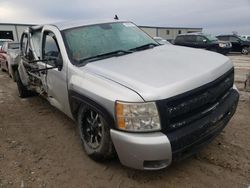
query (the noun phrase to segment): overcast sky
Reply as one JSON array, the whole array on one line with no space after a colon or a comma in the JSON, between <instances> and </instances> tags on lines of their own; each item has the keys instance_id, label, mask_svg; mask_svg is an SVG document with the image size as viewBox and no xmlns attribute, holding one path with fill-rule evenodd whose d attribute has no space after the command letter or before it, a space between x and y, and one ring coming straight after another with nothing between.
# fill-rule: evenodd
<instances>
[{"instance_id":1,"label":"overcast sky","mask_svg":"<svg viewBox=\"0 0 250 188\"><path fill-rule=\"evenodd\" d=\"M232 31L236 31L240 34L250 34L250 0L175 0L90 0L68 0L64 1L60 0L42 0L38 1L34 0L0 0L0 23L33 23L38 24L45 23L49 23L67 20L86 19L94 19L113 18L116 13L122 19L130 20L134 22L138 25L173 27L202 27L205 32L216 34L225 33L231 33Z\"/></svg>"}]
</instances>

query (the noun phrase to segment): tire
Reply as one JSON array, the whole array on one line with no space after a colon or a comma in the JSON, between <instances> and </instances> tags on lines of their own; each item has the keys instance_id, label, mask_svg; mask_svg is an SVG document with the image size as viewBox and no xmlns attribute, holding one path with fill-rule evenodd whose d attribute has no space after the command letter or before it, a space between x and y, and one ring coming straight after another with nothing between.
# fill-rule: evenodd
<instances>
[{"instance_id":1,"label":"tire","mask_svg":"<svg viewBox=\"0 0 250 188\"><path fill-rule=\"evenodd\" d=\"M111 140L110 133L110 128L107 123L106 121L100 113L96 110L87 106L82 105L79 110L77 119L78 129L81 140L82 145L84 149L88 156L96 161L97 161L101 162L114 157L114 148Z\"/></svg>"},{"instance_id":2,"label":"tire","mask_svg":"<svg viewBox=\"0 0 250 188\"><path fill-rule=\"evenodd\" d=\"M6 62L6 71L8 75L9 73L9 71L8 62Z\"/></svg>"},{"instance_id":3,"label":"tire","mask_svg":"<svg viewBox=\"0 0 250 188\"><path fill-rule=\"evenodd\" d=\"M243 47L241 53L245 55L247 55L249 52L249 48L247 47Z\"/></svg>"},{"instance_id":4,"label":"tire","mask_svg":"<svg viewBox=\"0 0 250 188\"><path fill-rule=\"evenodd\" d=\"M3 67L1 67L1 71L3 72L7 72L8 74L8 63L7 62L5 63L6 69L3 69Z\"/></svg>"},{"instance_id":5,"label":"tire","mask_svg":"<svg viewBox=\"0 0 250 188\"><path fill-rule=\"evenodd\" d=\"M15 71L15 76L18 90L19 94L19 97L24 98L29 97L34 95L34 93L28 90L27 89L23 84L20 77L18 70Z\"/></svg>"}]
</instances>

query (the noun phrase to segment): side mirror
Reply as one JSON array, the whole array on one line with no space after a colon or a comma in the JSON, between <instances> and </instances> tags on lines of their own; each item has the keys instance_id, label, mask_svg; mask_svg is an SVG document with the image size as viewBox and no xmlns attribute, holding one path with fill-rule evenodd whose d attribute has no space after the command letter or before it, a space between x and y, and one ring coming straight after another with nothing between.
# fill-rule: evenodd
<instances>
[{"instance_id":1,"label":"side mirror","mask_svg":"<svg viewBox=\"0 0 250 188\"><path fill-rule=\"evenodd\" d=\"M63 66L63 60L61 54L60 55L59 53L58 58L55 59L55 67L59 68L58 69L58 71L61 71Z\"/></svg>"},{"instance_id":2,"label":"side mirror","mask_svg":"<svg viewBox=\"0 0 250 188\"><path fill-rule=\"evenodd\" d=\"M206 43L208 41L205 39L203 39L203 42Z\"/></svg>"}]
</instances>

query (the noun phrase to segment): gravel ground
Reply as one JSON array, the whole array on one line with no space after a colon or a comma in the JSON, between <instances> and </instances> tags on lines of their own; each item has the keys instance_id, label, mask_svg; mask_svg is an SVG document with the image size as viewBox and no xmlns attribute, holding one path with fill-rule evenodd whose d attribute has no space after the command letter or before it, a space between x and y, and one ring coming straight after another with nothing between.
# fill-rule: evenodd
<instances>
[{"instance_id":1,"label":"gravel ground","mask_svg":"<svg viewBox=\"0 0 250 188\"><path fill-rule=\"evenodd\" d=\"M17 92L16 85L6 74L1 72L0 75L0 188L11 187L19 187L23 188L34 187L63 187L67 188L84 187L124 187L128 188L137 187L213 187L249 187L250 181L250 94L246 92L242 91L238 108L236 113L222 133L210 144L195 156L161 171L139 171L130 169L122 166L117 159L104 163L97 163L88 158L82 149L78 135L75 129L74 122L50 105L43 99L39 97L34 97L27 99L19 99ZM243 68L250 64L250 56L245 56L235 55L230 57L234 62L236 66L236 82L240 89L243 89L242 85L244 78L243 74L247 71Z\"/></svg>"}]
</instances>

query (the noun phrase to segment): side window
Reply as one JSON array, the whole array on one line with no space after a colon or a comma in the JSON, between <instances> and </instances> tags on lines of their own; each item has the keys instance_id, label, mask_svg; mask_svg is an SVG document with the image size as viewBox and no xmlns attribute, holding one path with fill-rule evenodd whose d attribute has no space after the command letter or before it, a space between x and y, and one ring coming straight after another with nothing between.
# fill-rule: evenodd
<instances>
[{"instance_id":1,"label":"side window","mask_svg":"<svg viewBox=\"0 0 250 188\"><path fill-rule=\"evenodd\" d=\"M186 37L186 41L189 42L195 42L196 40L196 36L192 35L187 35Z\"/></svg>"},{"instance_id":2,"label":"side window","mask_svg":"<svg viewBox=\"0 0 250 188\"><path fill-rule=\"evenodd\" d=\"M204 43L205 40L207 40L205 37L201 36L197 36L196 39L197 42L200 43Z\"/></svg>"},{"instance_id":3,"label":"side window","mask_svg":"<svg viewBox=\"0 0 250 188\"><path fill-rule=\"evenodd\" d=\"M60 52L57 41L56 42L56 38L55 36L52 32L49 32L45 33L43 40L43 59L55 59L59 58ZM53 61L48 61L48 65L49 64L53 66L55 65Z\"/></svg>"},{"instance_id":4,"label":"side window","mask_svg":"<svg viewBox=\"0 0 250 188\"><path fill-rule=\"evenodd\" d=\"M239 42L239 39L237 37L231 36L230 37L230 42Z\"/></svg>"}]
</instances>

